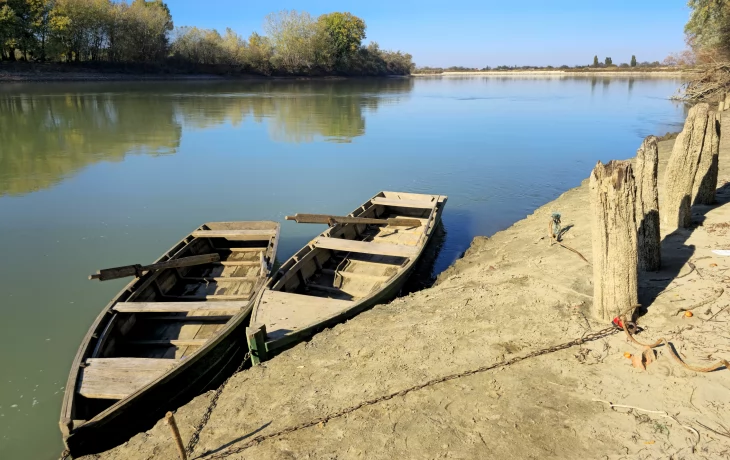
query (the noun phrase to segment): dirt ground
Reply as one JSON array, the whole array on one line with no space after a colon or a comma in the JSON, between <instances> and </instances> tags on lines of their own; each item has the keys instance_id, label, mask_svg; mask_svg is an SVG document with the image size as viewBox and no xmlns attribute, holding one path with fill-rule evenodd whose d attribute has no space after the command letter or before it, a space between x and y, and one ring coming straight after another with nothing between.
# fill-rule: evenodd
<instances>
[{"instance_id":1,"label":"dirt ground","mask_svg":"<svg viewBox=\"0 0 730 460\"><path fill-rule=\"evenodd\" d=\"M561 212L564 226L569 226L563 241L591 259L589 199L587 181L491 238L477 237L464 257L443 273L435 286L375 308L231 379L190 458L268 459L517 458L527 459L642 458L730 458L730 369L703 374L686 370L671 359L665 345L657 349L658 359L644 371L632 367L624 352L641 353L622 333L429 386L362 407L334 419L268 439L244 449L253 438L324 417L367 400L397 392L445 375L476 369L579 338L609 326L592 318L592 268L575 254L559 246L550 246L545 236L551 212ZM673 343L687 363L706 366L730 355L730 272L730 257L715 256L710 249L730 249L730 186L720 187L717 206L695 208L696 229L663 232L663 270L640 279L641 302L649 308L638 324L645 330L636 338L647 343L662 337ZM99 456L103 459L174 459L178 457L167 426L161 421L154 428ZM178 410L175 416L185 443L202 416L213 393L209 391ZM730 149L722 148L719 185L730 181ZM660 188L663 171L674 140L660 142ZM695 309L692 318L677 313L678 309L690 307L706 299L714 299ZM635 407L610 407L607 402Z\"/></svg>"}]
</instances>

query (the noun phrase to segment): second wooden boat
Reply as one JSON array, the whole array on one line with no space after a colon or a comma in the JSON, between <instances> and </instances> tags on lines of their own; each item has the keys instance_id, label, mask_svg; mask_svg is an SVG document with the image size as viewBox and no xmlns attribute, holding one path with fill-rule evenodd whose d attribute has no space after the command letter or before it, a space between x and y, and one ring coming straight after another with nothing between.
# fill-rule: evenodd
<instances>
[{"instance_id":1,"label":"second wooden boat","mask_svg":"<svg viewBox=\"0 0 730 460\"><path fill-rule=\"evenodd\" d=\"M158 260L156 265L171 266L180 258L216 260L199 265L151 270L132 281L111 301L97 318L84 339L73 362L63 401L60 424L65 444L74 457L99 452L120 444L155 420L218 382L237 367L247 351L244 332L254 301L267 279L274 262L279 234L279 224L275 222L213 222L202 225L174 246ZM92 276L99 279L123 270L111 269Z\"/></svg>"},{"instance_id":2,"label":"second wooden boat","mask_svg":"<svg viewBox=\"0 0 730 460\"><path fill-rule=\"evenodd\" d=\"M337 223L309 243L281 266L262 293L252 313L251 326L247 333L254 363L266 359L275 353L304 339L321 329L345 320L372 306L389 300L397 295L433 235L447 200L447 196L393 192L381 192L356 209L349 217L373 219L416 219L421 225L408 227L383 224ZM354 221L359 219L342 219Z\"/></svg>"}]
</instances>

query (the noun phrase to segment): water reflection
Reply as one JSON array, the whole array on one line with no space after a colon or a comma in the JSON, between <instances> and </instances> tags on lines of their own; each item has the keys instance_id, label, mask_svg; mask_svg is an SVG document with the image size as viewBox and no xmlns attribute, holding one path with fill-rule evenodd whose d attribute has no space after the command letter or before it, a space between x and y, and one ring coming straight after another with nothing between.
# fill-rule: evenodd
<instances>
[{"instance_id":1,"label":"water reflection","mask_svg":"<svg viewBox=\"0 0 730 460\"><path fill-rule=\"evenodd\" d=\"M67 94L26 94L18 96L0 95L0 196L22 194L52 186L88 164L100 161L121 161L129 152L164 153L174 152L179 144L181 127L174 122L174 111L172 105L160 103L159 98L117 98L110 94Z\"/></svg>"},{"instance_id":2,"label":"water reflection","mask_svg":"<svg viewBox=\"0 0 730 460\"><path fill-rule=\"evenodd\" d=\"M248 119L258 123L267 122L271 139L281 142L311 142L319 138L334 142L348 142L365 133L365 111L374 111L383 104L396 104L408 95L413 86L412 79L374 79L361 81L255 82L106 83L27 85L17 89L7 84L0 93L0 195L19 195L53 186L88 165L100 161L120 161L130 153L168 154L177 152L184 129L205 129L224 124L238 126Z\"/></svg>"}]
</instances>

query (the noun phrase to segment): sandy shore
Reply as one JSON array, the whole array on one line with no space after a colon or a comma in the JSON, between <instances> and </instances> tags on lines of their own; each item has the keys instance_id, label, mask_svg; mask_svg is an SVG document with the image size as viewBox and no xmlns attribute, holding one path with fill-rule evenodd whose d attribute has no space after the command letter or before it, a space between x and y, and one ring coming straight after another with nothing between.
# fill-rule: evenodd
<instances>
[{"instance_id":1,"label":"sandy shore","mask_svg":"<svg viewBox=\"0 0 730 460\"><path fill-rule=\"evenodd\" d=\"M730 422L730 370L704 374L687 371L670 358L664 346L658 349L658 360L645 371L636 370L622 354L641 352L620 333L504 365L499 363L603 330L608 324L592 319L592 268L576 255L558 246L549 246L545 237L550 214L559 211L568 230L563 241L592 259L587 181L491 238L476 237L466 255L442 274L434 287L377 307L302 344L253 369L244 371L231 378L201 435L191 458L339 458L391 459L396 458L563 458L729 458L730 438L719 435ZM730 259L715 256L710 249L729 248L730 186L718 193L719 206L695 208L695 220L702 223L693 230L663 229L663 269L640 280L642 302L650 307L640 323L639 341L652 342L661 336L672 342L690 364L705 365L730 356L728 293L696 309L691 319L675 313L728 288ZM167 427L160 421L154 428L99 456L104 459L178 458ZM186 443L209 403L211 391L178 410L175 416ZM331 417L344 409L445 376L498 363L496 367L420 388ZM730 149L723 149L720 160L720 185L730 180ZM247 446L253 438L302 424L306 427ZM674 141L660 142L661 173ZM609 408L607 401L636 408Z\"/></svg>"}]
</instances>

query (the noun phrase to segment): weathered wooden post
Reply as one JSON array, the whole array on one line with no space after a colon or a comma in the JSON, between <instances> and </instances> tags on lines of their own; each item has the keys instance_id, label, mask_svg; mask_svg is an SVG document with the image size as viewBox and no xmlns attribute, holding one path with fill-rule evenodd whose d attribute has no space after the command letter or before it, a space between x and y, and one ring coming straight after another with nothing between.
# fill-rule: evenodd
<instances>
[{"instance_id":1,"label":"weathered wooden post","mask_svg":"<svg viewBox=\"0 0 730 460\"><path fill-rule=\"evenodd\" d=\"M638 278L637 231L635 214L636 198L636 187L631 161L612 161L605 165L599 162L594 169L590 178L590 188L593 217L592 229L593 251L594 285L593 307L595 316L609 321L621 312L638 304Z\"/></svg>"},{"instance_id":2,"label":"weathered wooden post","mask_svg":"<svg viewBox=\"0 0 730 460\"><path fill-rule=\"evenodd\" d=\"M670 228L679 227L688 228L691 224L691 201L694 178L696 174L705 136L708 118L709 107L708 103L700 103L691 108L683 129L676 139L672 153L665 172L664 199L662 214L662 223Z\"/></svg>"},{"instance_id":3,"label":"weathered wooden post","mask_svg":"<svg viewBox=\"0 0 730 460\"><path fill-rule=\"evenodd\" d=\"M710 205L715 202L718 176L718 166L720 135L720 114L716 112L709 112L702 150L701 151L697 169L693 183L692 204L701 204Z\"/></svg>"},{"instance_id":4,"label":"weathered wooden post","mask_svg":"<svg viewBox=\"0 0 730 460\"><path fill-rule=\"evenodd\" d=\"M187 455L175 420L172 412L167 412L165 418L166 422L170 428L178 450L179 456L181 460L187 460Z\"/></svg>"},{"instance_id":5,"label":"weathered wooden post","mask_svg":"<svg viewBox=\"0 0 730 460\"><path fill-rule=\"evenodd\" d=\"M266 345L266 328L264 324L252 324L251 327L246 327L246 335L247 341L251 355L251 361L252 365L258 365L262 361L267 360Z\"/></svg>"},{"instance_id":6,"label":"weathered wooden post","mask_svg":"<svg viewBox=\"0 0 730 460\"><path fill-rule=\"evenodd\" d=\"M661 247L660 224L657 181L658 177L658 154L657 137L649 136L643 142L637 153L635 164L636 198L635 214L637 227L638 268L642 271L659 271L661 263Z\"/></svg>"}]
</instances>

